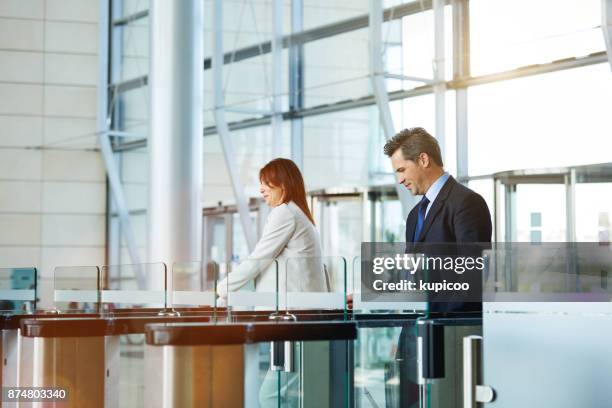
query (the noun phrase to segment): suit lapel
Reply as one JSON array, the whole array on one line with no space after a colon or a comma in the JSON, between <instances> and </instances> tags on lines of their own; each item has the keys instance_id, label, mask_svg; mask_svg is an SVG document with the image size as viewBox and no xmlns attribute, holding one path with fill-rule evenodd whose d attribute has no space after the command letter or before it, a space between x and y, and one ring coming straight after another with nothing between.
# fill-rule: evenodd
<instances>
[{"instance_id":1,"label":"suit lapel","mask_svg":"<svg viewBox=\"0 0 612 408\"><path fill-rule=\"evenodd\" d=\"M456 182L451 175L448 179L438 194L428 212L426 217L424 221L423 227L417 240L417 242L423 241L437 214L441 209L444 205L446 199L452 188ZM413 231L414 234L414 228Z\"/></svg>"},{"instance_id":2,"label":"suit lapel","mask_svg":"<svg viewBox=\"0 0 612 408\"><path fill-rule=\"evenodd\" d=\"M417 216L417 212L413 211L411 211L408 216L407 218L406 225L406 242L413 242L414 238L415 228L416 230Z\"/></svg>"}]
</instances>

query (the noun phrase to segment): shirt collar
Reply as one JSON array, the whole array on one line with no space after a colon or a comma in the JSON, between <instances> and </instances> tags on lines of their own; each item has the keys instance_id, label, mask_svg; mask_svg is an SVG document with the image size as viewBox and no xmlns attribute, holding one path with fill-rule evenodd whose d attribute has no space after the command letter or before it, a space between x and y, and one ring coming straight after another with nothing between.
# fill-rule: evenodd
<instances>
[{"instance_id":1,"label":"shirt collar","mask_svg":"<svg viewBox=\"0 0 612 408\"><path fill-rule=\"evenodd\" d=\"M431 204L432 203L433 203L436 198L444 185L450 176L448 172L444 172L430 187L427 191L425 195Z\"/></svg>"}]
</instances>

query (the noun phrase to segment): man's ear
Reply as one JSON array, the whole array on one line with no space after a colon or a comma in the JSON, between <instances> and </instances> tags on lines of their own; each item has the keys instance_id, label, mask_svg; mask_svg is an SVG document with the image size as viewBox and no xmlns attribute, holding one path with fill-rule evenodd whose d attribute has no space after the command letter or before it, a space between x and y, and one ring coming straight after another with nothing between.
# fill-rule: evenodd
<instances>
[{"instance_id":1,"label":"man's ear","mask_svg":"<svg viewBox=\"0 0 612 408\"><path fill-rule=\"evenodd\" d=\"M424 168L428 168L430 165L430 159L427 153L420 153L419 158Z\"/></svg>"}]
</instances>

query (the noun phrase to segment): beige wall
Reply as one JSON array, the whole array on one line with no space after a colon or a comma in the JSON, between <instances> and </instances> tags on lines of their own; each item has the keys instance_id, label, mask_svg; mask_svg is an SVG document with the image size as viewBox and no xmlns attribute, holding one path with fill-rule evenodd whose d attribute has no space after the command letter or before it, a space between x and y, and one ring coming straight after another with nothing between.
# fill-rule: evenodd
<instances>
[{"instance_id":1,"label":"beige wall","mask_svg":"<svg viewBox=\"0 0 612 408\"><path fill-rule=\"evenodd\" d=\"M106 193L104 167L95 142L96 90L98 55L98 0L0 0L0 266L37 266L43 278L44 302L49 305L50 278L56 265L96 265L104 262Z\"/></svg>"}]
</instances>

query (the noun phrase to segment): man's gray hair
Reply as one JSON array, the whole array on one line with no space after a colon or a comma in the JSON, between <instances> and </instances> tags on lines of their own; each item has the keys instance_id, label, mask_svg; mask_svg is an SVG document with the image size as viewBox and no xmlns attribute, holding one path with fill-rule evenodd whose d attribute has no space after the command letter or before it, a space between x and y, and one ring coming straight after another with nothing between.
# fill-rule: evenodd
<instances>
[{"instance_id":1,"label":"man's gray hair","mask_svg":"<svg viewBox=\"0 0 612 408\"><path fill-rule=\"evenodd\" d=\"M440 147L436 139L427 132L424 128L418 127L403 129L387 142L384 147L384 152L389 158L400 148L404 159L415 161L421 153L426 153L438 166L443 167L443 162Z\"/></svg>"}]
</instances>

